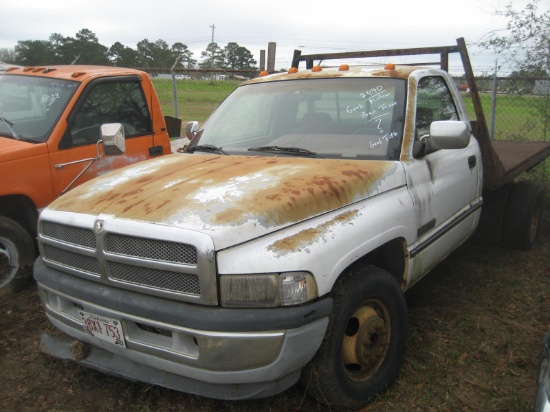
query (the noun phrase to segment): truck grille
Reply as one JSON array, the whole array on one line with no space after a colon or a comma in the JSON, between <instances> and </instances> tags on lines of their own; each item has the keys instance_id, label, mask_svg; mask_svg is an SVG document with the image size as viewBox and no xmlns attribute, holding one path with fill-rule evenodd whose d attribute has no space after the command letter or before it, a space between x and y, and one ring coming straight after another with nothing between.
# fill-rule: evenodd
<instances>
[{"instance_id":1,"label":"truck grille","mask_svg":"<svg viewBox=\"0 0 550 412\"><path fill-rule=\"evenodd\" d=\"M106 251L116 254L138 257L176 263L197 264L197 253L195 248L189 245L173 242L161 241L154 239L141 238L115 234L108 234L106 237L105 247Z\"/></svg>"},{"instance_id":2,"label":"truck grille","mask_svg":"<svg viewBox=\"0 0 550 412\"><path fill-rule=\"evenodd\" d=\"M109 262L109 268L110 278L121 282L125 282L168 290L198 295L200 294L200 286L198 282L198 277L194 275L183 274L164 270L153 269L121 264L114 262Z\"/></svg>"},{"instance_id":3,"label":"truck grille","mask_svg":"<svg viewBox=\"0 0 550 412\"><path fill-rule=\"evenodd\" d=\"M59 240L63 242L89 248L96 248L96 241L94 233L91 229L87 229L76 227L45 221L42 225L43 234L50 238Z\"/></svg>"},{"instance_id":4,"label":"truck grille","mask_svg":"<svg viewBox=\"0 0 550 412\"><path fill-rule=\"evenodd\" d=\"M51 245L44 245L44 255L50 260L58 263L67 267L82 271L93 275L100 276L100 268L97 259L76 253L61 249Z\"/></svg>"},{"instance_id":5,"label":"truck grille","mask_svg":"<svg viewBox=\"0 0 550 412\"><path fill-rule=\"evenodd\" d=\"M176 240L152 238L160 234L172 239L179 229L144 223L126 222L110 226L106 222L99 234L94 233L93 224L88 217L86 223L91 227L74 226L41 218L39 226L39 241L42 255L45 263L60 270L85 278L130 289L143 290L153 294L175 293L183 296L182 300L188 300L184 296L201 299L201 280L199 275L202 269L206 268L206 285L215 284L215 276L206 257L199 253L191 235L182 236L192 242L180 242ZM125 224L132 225L136 233L122 233ZM212 292L204 303L212 303ZM140 234L145 232L150 238Z\"/></svg>"}]
</instances>

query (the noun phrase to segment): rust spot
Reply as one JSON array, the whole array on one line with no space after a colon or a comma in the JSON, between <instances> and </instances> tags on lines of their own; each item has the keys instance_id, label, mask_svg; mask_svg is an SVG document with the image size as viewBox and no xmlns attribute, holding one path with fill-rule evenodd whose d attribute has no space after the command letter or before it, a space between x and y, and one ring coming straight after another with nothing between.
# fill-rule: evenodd
<instances>
[{"instance_id":1,"label":"rust spot","mask_svg":"<svg viewBox=\"0 0 550 412\"><path fill-rule=\"evenodd\" d=\"M135 177L134 169L123 169L115 178L101 177L77 187L50 205L53 209L92 214L105 213L122 218L163 222L192 215L207 225L238 225L251 220L257 221L265 227L281 225L302 220L344 206L377 190L377 184L393 166L392 162L291 158L280 158L275 162L272 157L195 155L178 154L139 163L141 176ZM144 173L148 173L151 182L143 183L142 179Z\"/></svg>"},{"instance_id":2,"label":"rust spot","mask_svg":"<svg viewBox=\"0 0 550 412\"><path fill-rule=\"evenodd\" d=\"M407 111L405 117L406 121L404 127L402 147L400 161L408 161L412 160L412 148L414 141L415 117L416 97L417 83L415 78L411 78L408 83L407 102Z\"/></svg>"},{"instance_id":3,"label":"rust spot","mask_svg":"<svg viewBox=\"0 0 550 412\"><path fill-rule=\"evenodd\" d=\"M159 209L163 207L171 202L170 200L167 200L165 201L161 204L156 206L156 209Z\"/></svg>"},{"instance_id":4,"label":"rust spot","mask_svg":"<svg viewBox=\"0 0 550 412\"><path fill-rule=\"evenodd\" d=\"M113 192L104 196L100 199L97 200L97 202L112 202L116 200L116 199L120 197L120 193ZM122 201L123 201L123 199L119 200Z\"/></svg>"},{"instance_id":5,"label":"rust spot","mask_svg":"<svg viewBox=\"0 0 550 412\"><path fill-rule=\"evenodd\" d=\"M321 238L335 226L338 224L343 224L352 220L358 215L359 211L357 209L340 214L331 220L315 227L306 229L299 232L294 235L278 240L268 247L268 250L275 252L293 252L298 251L310 245Z\"/></svg>"}]
</instances>

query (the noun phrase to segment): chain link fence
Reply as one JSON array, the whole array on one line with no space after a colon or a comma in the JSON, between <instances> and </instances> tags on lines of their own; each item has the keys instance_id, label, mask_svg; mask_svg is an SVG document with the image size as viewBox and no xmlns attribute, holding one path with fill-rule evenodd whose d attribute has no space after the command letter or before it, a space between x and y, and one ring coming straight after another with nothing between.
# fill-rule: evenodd
<instances>
[{"instance_id":1,"label":"chain link fence","mask_svg":"<svg viewBox=\"0 0 550 412\"><path fill-rule=\"evenodd\" d=\"M476 81L490 134L495 140L546 141L550 141L550 78L502 78L480 77ZM464 78L455 78L455 82L462 93L471 118L476 119L469 96L468 87Z\"/></svg>"},{"instance_id":2,"label":"chain link fence","mask_svg":"<svg viewBox=\"0 0 550 412\"><path fill-rule=\"evenodd\" d=\"M149 73L151 77L165 115L179 119L185 124L189 121L195 120L203 123L219 104L240 84L244 81L258 76L259 71L211 70L202 70L196 69L182 70L158 69L140 69Z\"/></svg>"}]
</instances>

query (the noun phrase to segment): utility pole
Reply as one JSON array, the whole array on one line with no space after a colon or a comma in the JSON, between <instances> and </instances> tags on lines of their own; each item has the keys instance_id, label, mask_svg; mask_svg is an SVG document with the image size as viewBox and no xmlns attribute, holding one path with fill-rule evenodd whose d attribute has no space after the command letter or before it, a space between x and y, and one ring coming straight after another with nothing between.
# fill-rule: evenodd
<instances>
[{"instance_id":1,"label":"utility pole","mask_svg":"<svg viewBox=\"0 0 550 412\"><path fill-rule=\"evenodd\" d=\"M215 28L216 28L214 24L212 26L208 26L212 29L212 39L211 43L214 43L214 32Z\"/></svg>"},{"instance_id":2,"label":"utility pole","mask_svg":"<svg viewBox=\"0 0 550 412\"><path fill-rule=\"evenodd\" d=\"M213 47L214 41L214 34L215 26L214 24L210 26L209 26L212 30L212 39L211 44L212 46L211 55L212 53L211 58L210 64L211 68L214 68L214 45Z\"/></svg>"}]
</instances>

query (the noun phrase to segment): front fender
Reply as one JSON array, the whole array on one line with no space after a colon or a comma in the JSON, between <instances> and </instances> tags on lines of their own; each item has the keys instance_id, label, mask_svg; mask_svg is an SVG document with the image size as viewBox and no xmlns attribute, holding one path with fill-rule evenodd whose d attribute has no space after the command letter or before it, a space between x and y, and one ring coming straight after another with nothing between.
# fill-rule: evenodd
<instances>
[{"instance_id":1,"label":"front fender","mask_svg":"<svg viewBox=\"0 0 550 412\"><path fill-rule=\"evenodd\" d=\"M297 271L308 271L315 276L320 297L329 292L338 277L349 265L378 247L396 238L404 238L408 244L415 240L414 217L412 200L405 185L392 190L323 215L308 220L279 231L221 251L217 255L218 273L225 274L266 273Z\"/></svg>"}]
</instances>

